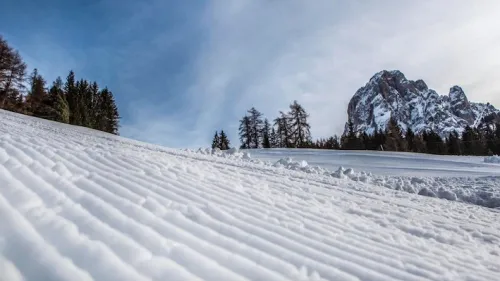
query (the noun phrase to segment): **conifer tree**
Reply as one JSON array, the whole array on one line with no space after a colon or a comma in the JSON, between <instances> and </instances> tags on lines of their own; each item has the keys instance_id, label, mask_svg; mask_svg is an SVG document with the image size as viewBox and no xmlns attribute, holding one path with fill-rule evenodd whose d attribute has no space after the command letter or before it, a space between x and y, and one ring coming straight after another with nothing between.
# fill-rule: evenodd
<instances>
[{"instance_id":1,"label":"conifer tree","mask_svg":"<svg viewBox=\"0 0 500 281\"><path fill-rule=\"evenodd\" d=\"M396 120L396 119L391 117L387 125L386 132L386 139L384 145L384 150L389 151L406 151L406 142L403 138L402 136L402 132Z\"/></svg>"},{"instance_id":2,"label":"conifer tree","mask_svg":"<svg viewBox=\"0 0 500 281\"><path fill-rule=\"evenodd\" d=\"M363 149L363 146L362 141L358 136L357 132L355 132L354 128L354 124L351 119L348 122L348 130L347 134L342 137L341 144L341 148L345 150L358 150Z\"/></svg>"},{"instance_id":3,"label":"conifer tree","mask_svg":"<svg viewBox=\"0 0 500 281\"><path fill-rule=\"evenodd\" d=\"M268 120L267 117L264 121L264 124L262 132L262 147L265 148L271 148L270 133L270 125Z\"/></svg>"},{"instance_id":4,"label":"conifer tree","mask_svg":"<svg viewBox=\"0 0 500 281\"><path fill-rule=\"evenodd\" d=\"M362 148L366 150L375 150L376 148L374 145L373 138L365 132L363 132L360 137L361 139L362 144Z\"/></svg>"},{"instance_id":5,"label":"conifer tree","mask_svg":"<svg viewBox=\"0 0 500 281\"><path fill-rule=\"evenodd\" d=\"M423 133L423 138L426 144L426 153L435 154L446 154L447 150L446 144L445 143L439 134L437 134L434 130L430 130Z\"/></svg>"},{"instance_id":6,"label":"conifer tree","mask_svg":"<svg viewBox=\"0 0 500 281\"><path fill-rule=\"evenodd\" d=\"M500 123L497 123L495 127L495 147L493 151L495 155L500 155Z\"/></svg>"},{"instance_id":7,"label":"conifer tree","mask_svg":"<svg viewBox=\"0 0 500 281\"><path fill-rule=\"evenodd\" d=\"M58 95L57 98L56 102L54 104L55 115L55 119L53 120L64 123L69 123L70 114L69 107L65 98L64 95Z\"/></svg>"},{"instance_id":8,"label":"conifer tree","mask_svg":"<svg viewBox=\"0 0 500 281\"><path fill-rule=\"evenodd\" d=\"M328 138L329 139L325 141L324 146L325 149L332 149L336 150L340 149L340 144L338 140L338 136L336 134L335 136Z\"/></svg>"},{"instance_id":9,"label":"conifer tree","mask_svg":"<svg viewBox=\"0 0 500 281\"><path fill-rule=\"evenodd\" d=\"M73 71L71 70L66 78L66 81L64 86L64 90L70 111L70 124L75 124L77 123L75 120L77 115L77 93L75 75Z\"/></svg>"},{"instance_id":10,"label":"conifer tree","mask_svg":"<svg viewBox=\"0 0 500 281\"><path fill-rule=\"evenodd\" d=\"M241 143L241 148L244 149L250 149L252 144L252 138L251 133L252 131L250 117L249 117L245 115L240 121L239 130L239 135Z\"/></svg>"},{"instance_id":11,"label":"conifer tree","mask_svg":"<svg viewBox=\"0 0 500 281\"><path fill-rule=\"evenodd\" d=\"M21 94L25 87L24 84L26 72L26 65L23 61L18 51L9 46L6 40L0 35L0 107L7 110L21 112L24 108L23 98Z\"/></svg>"},{"instance_id":12,"label":"conifer tree","mask_svg":"<svg viewBox=\"0 0 500 281\"><path fill-rule=\"evenodd\" d=\"M261 143L262 143L262 132L264 123L262 119L262 113L253 107L249 110L248 109L251 130L250 131L250 136L251 148L259 148Z\"/></svg>"},{"instance_id":13,"label":"conifer tree","mask_svg":"<svg viewBox=\"0 0 500 281\"><path fill-rule=\"evenodd\" d=\"M413 151L419 153L427 153L427 146L422 134L418 135L415 135L413 141Z\"/></svg>"},{"instance_id":14,"label":"conifer tree","mask_svg":"<svg viewBox=\"0 0 500 281\"><path fill-rule=\"evenodd\" d=\"M386 141L386 136L382 129L380 129L375 133L374 137L374 141L376 148L376 150L381 150L385 149L383 147Z\"/></svg>"},{"instance_id":15,"label":"conifer tree","mask_svg":"<svg viewBox=\"0 0 500 281\"><path fill-rule=\"evenodd\" d=\"M291 139L293 146L297 148L302 148L310 146L311 139L310 126L307 120L309 115L299 103L295 100L290 106L290 112L288 113L289 127Z\"/></svg>"},{"instance_id":16,"label":"conifer tree","mask_svg":"<svg viewBox=\"0 0 500 281\"><path fill-rule=\"evenodd\" d=\"M39 74L37 69L35 68L30 76L29 80L30 84L30 89L28 93L27 100L29 112L35 117L48 118L50 114L50 109L48 106L48 97L45 86L46 86L46 83L42 76Z\"/></svg>"},{"instance_id":17,"label":"conifer tree","mask_svg":"<svg viewBox=\"0 0 500 281\"><path fill-rule=\"evenodd\" d=\"M99 88L96 82L92 82L89 86L86 92L84 100L85 100L84 107L85 105L85 111L87 112L86 117L86 126L90 127L91 128L95 128L96 126L98 115L99 92Z\"/></svg>"},{"instance_id":18,"label":"conifer tree","mask_svg":"<svg viewBox=\"0 0 500 281\"><path fill-rule=\"evenodd\" d=\"M455 131L454 131L449 134L449 135L446 142L447 146L447 153L453 155L461 155L462 153L461 148L460 139L457 132Z\"/></svg>"},{"instance_id":19,"label":"conifer tree","mask_svg":"<svg viewBox=\"0 0 500 281\"><path fill-rule=\"evenodd\" d=\"M415 135L413 131L410 127L408 127L405 134L405 138L407 146L407 151L414 152L415 152L415 148L414 141Z\"/></svg>"},{"instance_id":20,"label":"conifer tree","mask_svg":"<svg viewBox=\"0 0 500 281\"><path fill-rule=\"evenodd\" d=\"M49 91L49 99L48 97L50 108L51 108L50 119L56 121L64 123L69 123L69 118L70 114L69 110L69 106L66 100L63 89L62 90L63 85L62 81L59 76L53 84Z\"/></svg>"},{"instance_id":21,"label":"conifer tree","mask_svg":"<svg viewBox=\"0 0 500 281\"><path fill-rule=\"evenodd\" d=\"M270 145L272 148L279 147L280 147L279 139L275 129L274 126L271 128L270 137Z\"/></svg>"},{"instance_id":22,"label":"conifer tree","mask_svg":"<svg viewBox=\"0 0 500 281\"><path fill-rule=\"evenodd\" d=\"M216 131L214 136L213 138L212 145L212 149L219 148L220 148L220 140L219 136L218 131Z\"/></svg>"},{"instance_id":23,"label":"conifer tree","mask_svg":"<svg viewBox=\"0 0 500 281\"><path fill-rule=\"evenodd\" d=\"M75 119L75 125L90 127L89 117L89 113L86 107L87 103L86 98L88 97L89 85L88 80L80 79L76 84L76 90L75 107L74 117Z\"/></svg>"},{"instance_id":24,"label":"conifer tree","mask_svg":"<svg viewBox=\"0 0 500 281\"><path fill-rule=\"evenodd\" d=\"M463 153L466 155L474 155L475 151L478 150L474 147L477 145L477 137L476 133L471 126L467 126L466 127L462 133Z\"/></svg>"},{"instance_id":25,"label":"conifer tree","mask_svg":"<svg viewBox=\"0 0 500 281\"><path fill-rule=\"evenodd\" d=\"M280 111L280 116L276 118L275 117L274 124L277 128L276 132L277 138L277 142L280 144L276 147L286 148L288 148L292 147L290 137L290 131L288 122L288 118L286 114L284 112Z\"/></svg>"},{"instance_id":26,"label":"conifer tree","mask_svg":"<svg viewBox=\"0 0 500 281\"><path fill-rule=\"evenodd\" d=\"M223 130L221 130L220 135L219 144L219 148L222 150L228 150L230 147L230 142L227 136Z\"/></svg>"},{"instance_id":27,"label":"conifer tree","mask_svg":"<svg viewBox=\"0 0 500 281\"><path fill-rule=\"evenodd\" d=\"M101 103L100 101L99 111L101 112L102 116L99 123L99 130L118 135L119 121L120 117L118 111L112 92L105 88L100 91L100 97Z\"/></svg>"}]
</instances>

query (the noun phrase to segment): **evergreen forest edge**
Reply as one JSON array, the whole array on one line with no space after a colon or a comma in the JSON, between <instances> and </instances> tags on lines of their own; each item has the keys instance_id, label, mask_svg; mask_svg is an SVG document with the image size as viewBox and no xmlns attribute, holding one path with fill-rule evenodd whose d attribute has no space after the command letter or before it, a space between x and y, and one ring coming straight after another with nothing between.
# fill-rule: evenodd
<instances>
[{"instance_id":1,"label":"evergreen forest edge","mask_svg":"<svg viewBox=\"0 0 500 281\"><path fill-rule=\"evenodd\" d=\"M300 148L346 150L375 150L422 153L444 155L500 155L500 125L492 116L484 117L475 129L467 125L461 134L455 131L451 133L444 139L436 132L432 130L426 130L419 134L414 133L409 127L405 132L400 127L395 119L391 118L388 123L385 130L379 130L370 135L365 132L361 133L355 131L353 123L349 120L347 133L340 137L336 135L312 141L308 119L309 115L298 102L294 101L289 107L289 111L285 113L281 111L271 124L268 119L263 117L262 113L253 107L246 112L245 116L240 119L239 126L240 149L270 148ZM222 146L221 139L217 131L213 137L212 148L229 149L229 141L225 140ZM224 133L224 139L228 139Z\"/></svg>"},{"instance_id":2,"label":"evergreen forest edge","mask_svg":"<svg viewBox=\"0 0 500 281\"><path fill-rule=\"evenodd\" d=\"M74 72L70 71L64 82L59 76L48 88L47 83L35 67L30 75L26 74L27 65L23 60L18 51L9 46L6 40L0 34L0 108L6 110L45 119L73 125L82 126L118 135L119 131L119 114L113 94L107 87L101 89L96 82L90 82L84 79L77 80Z\"/></svg>"}]
</instances>

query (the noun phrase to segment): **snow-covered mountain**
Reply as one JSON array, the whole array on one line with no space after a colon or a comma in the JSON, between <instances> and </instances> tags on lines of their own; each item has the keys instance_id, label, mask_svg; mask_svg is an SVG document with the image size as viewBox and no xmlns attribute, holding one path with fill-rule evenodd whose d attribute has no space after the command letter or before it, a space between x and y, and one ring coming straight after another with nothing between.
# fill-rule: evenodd
<instances>
[{"instance_id":1,"label":"snow-covered mountain","mask_svg":"<svg viewBox=\"0 0 500 281\"><path fill-rule=\"evenodd\" d=\"M500 112L490 104L470 102L462 89L458 86L452 86L448 95L440 95L428 87L423 80L409 81L402 72L396 70L390 71L384 70L374 75L365 86L359 89L352 98L348 106L348 120L352 121L356 131L371 134L376 130L384 129L391 116L395 118L404 131L409 128L418 133L428 129L432 129L445 138L451 132L456 131L460 133L467 125L477 126L483 117ZM345 133L349 130L346 123Z\"/></svg>"},{"instance_id":2,"label":"snow-covered mountain","mask_svg":"<svg viewBox=\"0 0 500 281\"><path fill-rule=\"evenodd\" d=\"M88 129L33 118L0 110L0 281L124 281L203 280L242 281L253 280L282 281L331 280L352 281L497 280L500 275L500 213L496 210L459 202L423 196L381 186L365 181L367 174L358 176L351 169L341 170L334 175L308 172L306 162L278 161L277 165L270 165L238 151L182 151L144 143ZM394 183L384 181L379 184L404 186L409 183L402 180ZM410 181L425 183L425 178L411 177ZM480 186L484 196L491 196Z\"/></svg>"}]
</instances>

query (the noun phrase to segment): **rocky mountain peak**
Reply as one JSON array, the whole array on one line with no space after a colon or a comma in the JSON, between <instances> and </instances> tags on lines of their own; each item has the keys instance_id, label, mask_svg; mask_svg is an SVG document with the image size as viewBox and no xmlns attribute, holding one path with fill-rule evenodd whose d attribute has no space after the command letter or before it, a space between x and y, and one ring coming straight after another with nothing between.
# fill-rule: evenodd
<instances>
[{"instance_id":1,"label":"rocky mountain peak","mask_svg":"<svg viewBox=\"0 0 500 281\"><path fill-rule=\"evenodd\" d=\"M469 123L473 123L475 119L474 114L471 109L471 105L468 100L467 97L461 87L457 86L454 86L450 88L449 96L450 100L450 107L452 112L457 116L465 120Z\"/></svg>"},{"instance_id":2,"label":"rocky mountain peak","mask_svg":"<svg viewBox=\"0 0 500 281\"><path fill-rule=\"evenodd\" d=\"M476 126L483 117L499 111L489 104L469 102L463 90L458 86L451 87L449 94L441 96L436 91L429 89L426 83L421 79L414 81L408 80L400 70L383 70L372 76L368 83L357 91L351 100L348 107L348 119L353 122L355 130L371 134L380 129L384 130L390 118L395 118L404 132L408 127L418 133L427 130L432 129L444 137L453 131L461 132L467 125ZM346 132L348 127L346 123Z\"/></svg>"},{"instance_id":3,"label":"rocky mountain peak","mask_svg":"<svg viewBox=\"0 0 500 281\"><path fill-rule=\"evenodd\" d=\"M423 80L419 79L420 80L416 80L414 83L417 89L421 91L426 91L428 90L428 86L427 85Z\"/></svg>"}]
</instances>

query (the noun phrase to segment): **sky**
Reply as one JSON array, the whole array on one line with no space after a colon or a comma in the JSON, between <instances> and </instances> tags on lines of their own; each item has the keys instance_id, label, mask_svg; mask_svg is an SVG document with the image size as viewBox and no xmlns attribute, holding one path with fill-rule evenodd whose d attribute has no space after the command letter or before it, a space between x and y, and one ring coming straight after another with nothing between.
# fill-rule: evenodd
<instances>
[{"instance_id":1,"label":"sky","mask_svg":"<svg viewBox=\"0 0 500 281\"><path fill-rule=\"evenodd\" d=\"M0 33L14 48L18 49L30 68L36 68L50 82L58 76L65 77L71 68L77 77L95 81L102 86L106 86L114 93L121 116L120 135L140 140L177 148L194 148L210 146L214 131L223 129L229 136L233 145L238 145L238 122L252 106L272 120L296 99L309 113L313 139L342 133L347 117L347 105L350 99L377 71L399 69L411 80L423 79L429 87L444 95L454 85L460 85L471 101L489 102L500 108L500 28L500 0L423 0L419 1L401 0L314 0L233 0L229 1L101 0L3 0L0 12Z\"/></svg>"}]
</instances>

